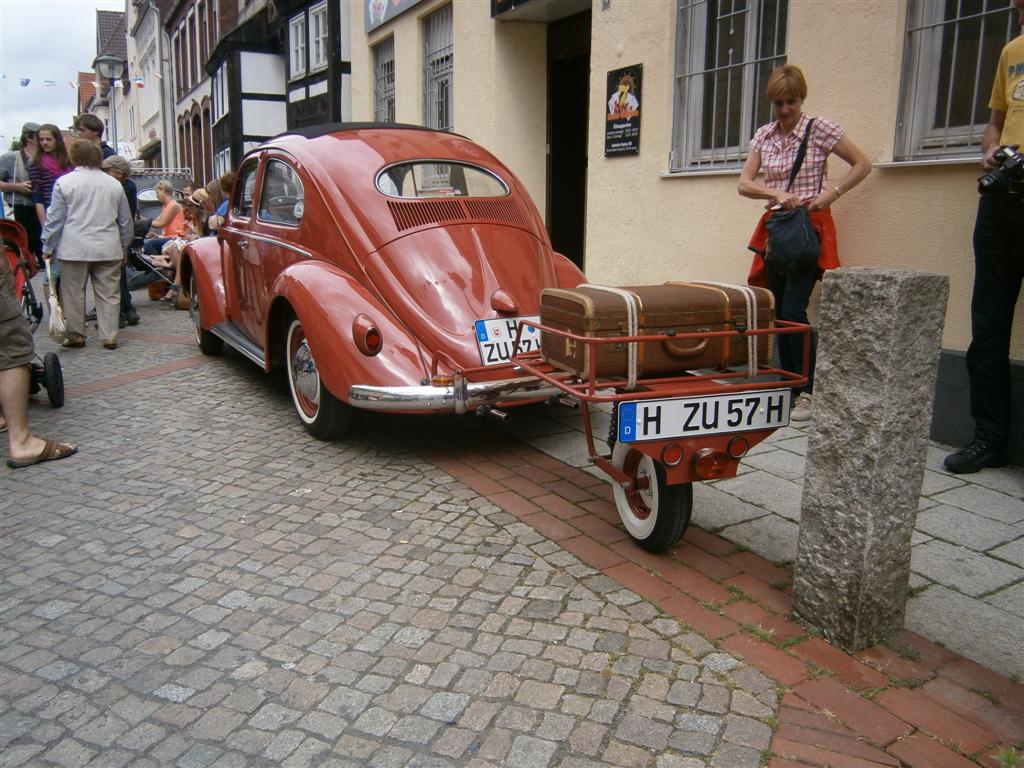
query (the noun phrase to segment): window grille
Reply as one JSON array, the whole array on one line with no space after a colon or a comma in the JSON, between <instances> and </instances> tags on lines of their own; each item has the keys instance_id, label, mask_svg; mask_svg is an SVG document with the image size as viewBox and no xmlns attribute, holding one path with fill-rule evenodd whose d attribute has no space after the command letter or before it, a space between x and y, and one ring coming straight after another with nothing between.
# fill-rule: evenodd
<instances>
[{"instance_id":1,"label":"window grille","mask_svg":"<svg viewBox=\"0 0 1024 768\"><path fill-rule=\"evenodd\" d=\"M989 118L988 102L1001 48L1017 34L1017 14L1007 0L914 0L909 4L899 121L897 128L895 156L897 160L975 156Z\"/></svg>"},{"instance_id":2,"label":"window grille","mask_svg":"<svg viewBox=\"0 0 1024 768\"><path fill-rule=\"evenodd\" d=\"M424 124L429 127L441 130L451 130L453 125L452 83L453 65L452 5L448 5L424 19Z\"/></svg>"},{"instance_id":3,"label":"window grille","mask_svg":"<svg viewBox=\"0 0 1024 768\"><path fill-rule=\"evenodd\" d=\"M671 166L674 171L737 167L742 163L756 127L771 120L771 106L763 95L765 85L772 70L786 62L786 39L788 0L681 0L677 20L676 98Z\"/></svg>"},{"instance_id":4,"label":"window grille","mask_svg":"<svg viewBox=\"0 0 1024 768\"><path fill-rule=\"evenodd\" d=\"M311 59L310 68L314 70L326 67L328 62L327 46L328 42L328 19L327 6L326 2L315 7L310 10L311 40Z\"/></svg>"},{"instance_id":5,"label":"window grille","mask_svg":"<svg viewBox=\"0 0 1024 768\"><path fill-rule=\"evenodd\" d=\"M394 38L389 38L374 48L374 121L391 123L395 122L395 77Z\"/></svg>"},{"instance_id":6,"label":"window grille","mask_svg":"<svg viewBox=\"0 0 1024 768\"><path fill-rule=\"evenodd\" d=\"M306 25L305 14L292 18L289 26L290 32L289 38L290 42L289 46L292 78L302 75L306 72Z\"/></svg>"}]
</instances>

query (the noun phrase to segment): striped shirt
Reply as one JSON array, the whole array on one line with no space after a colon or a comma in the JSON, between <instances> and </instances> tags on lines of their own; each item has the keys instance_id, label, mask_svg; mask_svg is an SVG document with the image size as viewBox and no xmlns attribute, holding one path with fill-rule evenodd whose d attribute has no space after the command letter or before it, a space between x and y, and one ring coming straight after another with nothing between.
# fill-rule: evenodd
<instances>
[{"instance_id":1,"label":"striped shirt","mask_svg":"<svg viewBox=\"0 0 1024 768\"><path fill-rule=\"evenodd\" d=\"M60 167L55 158L41 151L29 168L33 189L33 199L36 204L42 204L45 208L49 208L54 185L57 179L73 170L73 166Z\"/></svg>"},{"instance_id":2,"label":"striped shirt","mask_svg":"<svg viewBox=\"0 0 1024 768\"><path fill-rule=\"evenodd\" d=\"M780 136L778 120L759 127L750 143L750 150L760 152L762 161L763 183L770 188L785 190L810 117L804 114L788 136ZM843 129L828 118L819 117L815 119L805 158L791 190L805 204L813 200L820 191L828 158L835 146L844 135Z\"/></svg>"}]
</instances>

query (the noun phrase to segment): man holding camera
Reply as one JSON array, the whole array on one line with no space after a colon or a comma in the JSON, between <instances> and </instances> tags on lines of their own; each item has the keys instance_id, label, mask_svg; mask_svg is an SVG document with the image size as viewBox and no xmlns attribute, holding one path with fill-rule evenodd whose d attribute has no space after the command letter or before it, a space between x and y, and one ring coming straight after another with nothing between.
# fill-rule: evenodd
<instances>
[{"instance_id":1,"label":"man holding camera","mask_svg":"<svg viewBox=\"0 0 1024 768\"><path fill-rule=\"evenodd\" d=\"M971 412L975 422L974 440L945 458L945 467L953 473L965 474L1005 464L1011 414L1009 350L1015 305L1020 292L1024 270L1024 160L1017 150L1024 152L1024 34L1020 34L1002 49L989 103L991 117L982 139L984 177L979 182L980 198L973 239L975 255L975 279L972 298L972 341L966 356L970 388ZM1023 26L1024 0L1014 0Z\"/></svg>"}]
</instances>

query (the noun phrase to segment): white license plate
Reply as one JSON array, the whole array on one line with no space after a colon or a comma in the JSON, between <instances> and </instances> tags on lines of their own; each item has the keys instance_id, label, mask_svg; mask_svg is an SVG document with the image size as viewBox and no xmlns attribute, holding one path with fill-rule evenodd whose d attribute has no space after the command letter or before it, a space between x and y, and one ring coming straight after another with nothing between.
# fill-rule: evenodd
<instances>
[{"instance_id":1,"label":"white license plate","mask_svg":"<svg viewBox=\"0 0 1024 768\"><path fill-rule=\"evenodd\" d=\"M624 443L779 428L789 424L791 392L788 388L749 392L740 392L722 395L623 402L618 406L618 440Z\"/></svg>"},{"instance_id":2,"label":"white license plate","mask_svg":"<svg viewBox=\"0 0 1024 768\"><path fill-rule=\"evenodd\" d=\"M529 316L525 317L489 319L475 321L475 331L483 366L507 363L511 358L519 324L524 323L519 346L519 353L538 350L540 346L540 331L532 323L539 322L539 316Z\"/></svg>"}]
</instances>

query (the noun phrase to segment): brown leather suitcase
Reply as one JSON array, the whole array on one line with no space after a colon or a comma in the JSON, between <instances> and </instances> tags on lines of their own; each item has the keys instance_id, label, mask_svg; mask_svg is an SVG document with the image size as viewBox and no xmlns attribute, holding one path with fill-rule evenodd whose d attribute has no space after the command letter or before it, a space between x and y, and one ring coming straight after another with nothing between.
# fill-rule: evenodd
<instances>
[{"instance_id":1,"label":"brown leather suitcase","mask_svg":"<svg viewBox=\"0 0 1024 768\"><path fill-rule=\"evenodd\" d=\"M671 282L661 285L618 288L634 297L639 334L676 333L746 329L750 327L745 292L741 287L703 283ZM604 337L628 335L626 298L597 286L581 286L575 289L544 289L541 296L540 324L583 336ZM644 377L672 375L695 369L722 369L747 365L748 341L738 337L710 337L702 339L684 339L642 343L637 345L637 376ZM591 345L542 331L541 357L556 368L574 373L583 380L589 378L589 355L595 354L597 362L597 378L627 376L627 343ZM756 306L753 314L758 328L774 327L774 296L764 288L751 288ZM771 360L771 335L757 337L756 360L766 366Z\"/></svg>"}]
</instances>

